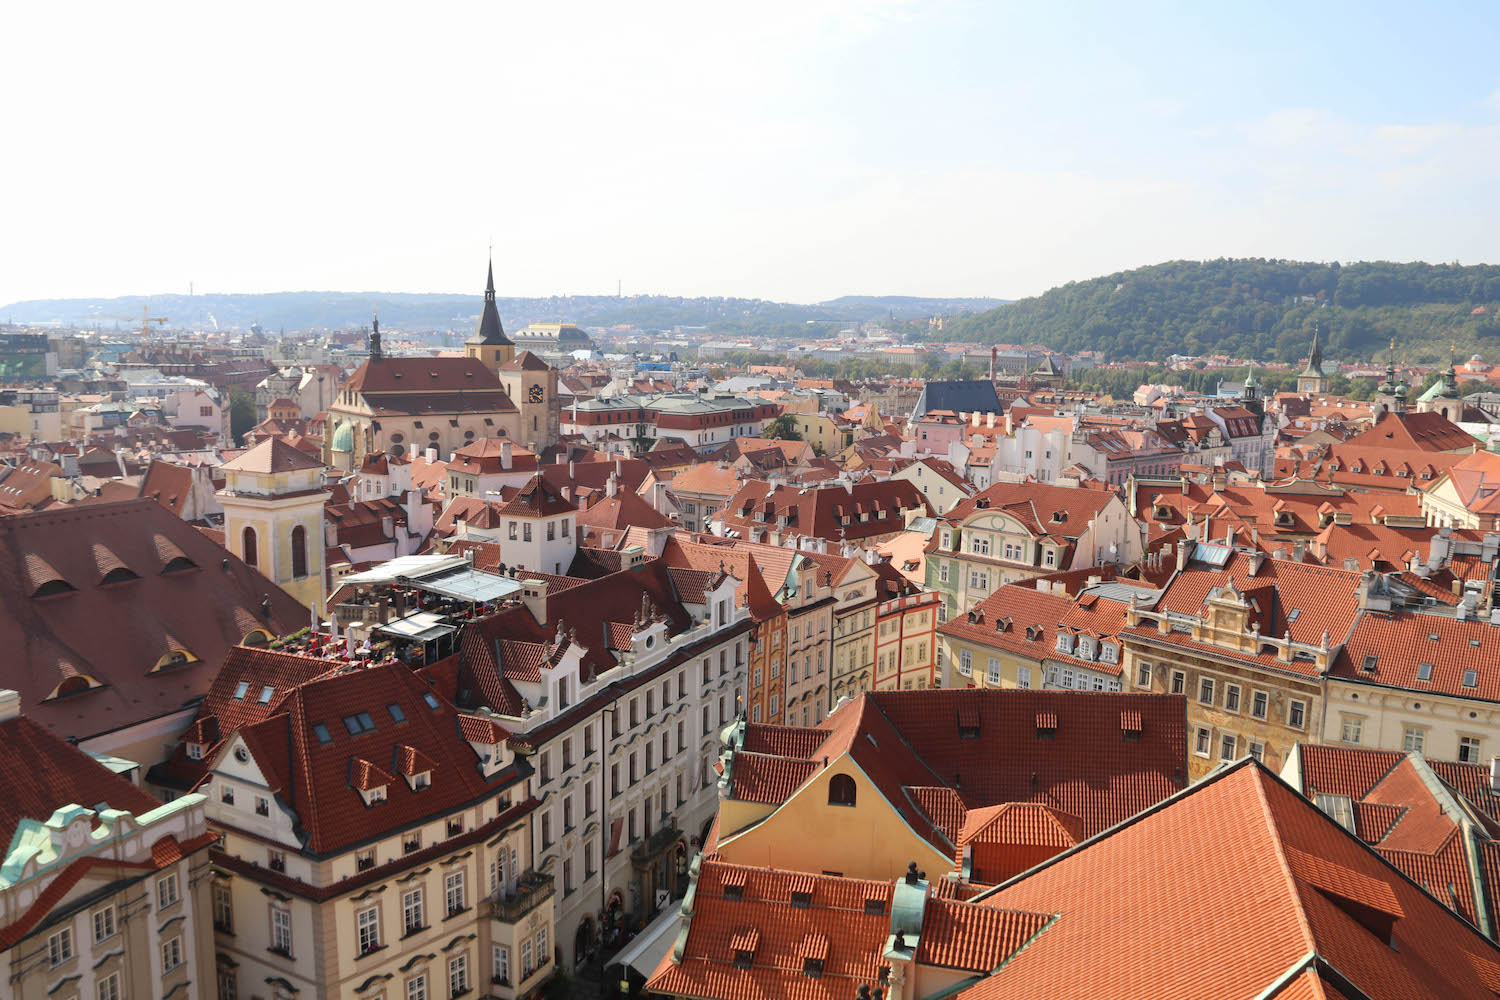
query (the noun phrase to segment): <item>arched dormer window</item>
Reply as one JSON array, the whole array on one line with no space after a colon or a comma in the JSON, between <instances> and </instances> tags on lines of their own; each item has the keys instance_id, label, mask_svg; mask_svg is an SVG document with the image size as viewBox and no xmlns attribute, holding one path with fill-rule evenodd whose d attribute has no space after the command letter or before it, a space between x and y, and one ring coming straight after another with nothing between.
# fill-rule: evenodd
<instances>
[{"instance_id":1,"label":"arched dormer window","mask_svg":"<svg viewBox=\"0 0 1500 1000\"><path fill-rule=\"evenodd\" d=\"M46 597L77 591L72 585L59 578L46 581L36 588L31 597L35 598Z\"/></svg>"},{"instance_id":2,"label":"arched dormer window","mask_svg":"<svg viewBox=\"0 0 1500 1000\"><path fill-rule=\"evenodd\" d=\"M856 803L857 789L853 778L845 774L837 774L832 777L829 784L828 804L833 805L853 807Z\"/></svg>"},{"instance_id":3,"label":"arched dormer window","mask_svg":"<svg viewBox=\"0 0 1500 1000\"><path fill-rule=\"evenodd\" d=\"M162 569L162 573L172 573L184 571L197 568L197 564L185 556L177 556L168 562Z\"/></svg>"},{"instance_id":4,"label":"arched dormer window","mask_svg":"<svg viewBox=\"0 0 1500 1000\"><path fill-rule=\"evenodd\" d=\"M114 584L139 579L138 575L126 567L116 567L110 571L101 578L100 583L102 585Z\"/></svg>"},{"instance_id":5,"label":"arched dormer window","mask_svg":"<svg viewBox=\"0 0 1500 1000\"><path fill-rule=\"evenodd\" d=\"M151 672L174 669L197 661L197 657L185 650L172 650L161 657L153 667Z\"/></svg>"},{"instance_id":6,"label":"arched dormer window","mask_svg":"<svg viewBox=\"0 0 1500 1000\"><path fill-rule=\"evenodd\" d=\"M253 647L261 647L269 643L272 637L268 632L262 629L256 629L245 636L242 641L242 645Z\"/></svg>"},{"instance_id":7,"label":"arched dormer window","mask_svg":"<svg viewBox=\"0 0 1500 1000\"><path fill-rule=\"evenodd\" d=\"M308 575L307 559L306 527L300 524L292 528L291 537L292 574L294 579L299 579Z\"/></svg>"},{"instance_id":8,"label":"arched dormer window","mask_svg":"<svg viewBox=\"0 0 1500 1000\"><path fill-rule=\"evenodd\" d=\"M246 565L253 568L258 565L257 552L257 535L254 527L246 526L242 532L242 558Z\"/></svg>"},{"instance_id":9,"label":"arched dormer window","mask_svg":"<svg viewBox=\"0 0 1500 1000\"><path fill-rule=\"evenodd\" d=\"M86 674L77 674L66 678L58 684L45 700L54 700L82 693L102 685Z\"/></svg>"}]
</instances>

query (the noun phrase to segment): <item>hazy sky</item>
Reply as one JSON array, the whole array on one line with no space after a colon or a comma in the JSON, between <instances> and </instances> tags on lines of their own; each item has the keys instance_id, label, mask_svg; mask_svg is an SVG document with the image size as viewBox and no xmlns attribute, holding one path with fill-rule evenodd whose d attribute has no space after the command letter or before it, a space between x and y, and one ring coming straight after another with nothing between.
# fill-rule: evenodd
<instances>
[{"instance_id":1,"label":"hazy sky","mask_svg":"<svg viewBox=\"0 0 1500 1000\"><path fill-rule=\"evenodd\" d=\"M625 292L741 295L807 302L848 293L1023 296L1069 280L1171 258L1257 255L1306 259L1414 259L1500 262L1500 71L1493 60L1500 10L1494 3L1062 4L823 2L610 3L246 4L10 3L1 11L0 299L171 292L315 289L466 292L479 289L491 238L501 295Z\"/></svg>"}]
</instances>

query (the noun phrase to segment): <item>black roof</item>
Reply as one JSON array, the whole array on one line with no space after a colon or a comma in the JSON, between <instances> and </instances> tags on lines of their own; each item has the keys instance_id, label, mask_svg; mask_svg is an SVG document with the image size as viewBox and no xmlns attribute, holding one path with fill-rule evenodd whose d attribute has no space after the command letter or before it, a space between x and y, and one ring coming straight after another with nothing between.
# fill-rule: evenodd
<instances>
[{"instance_id":1,"label":"black roof","mask_svg":"<svg viewBox=\"0 0 1500 1000\"><path fill-rule=\"evenodd\" d=\"M916 413L920 415L935 410L949 410L957 412L1003 412L1004 408L997 394L993 383L986 379L974 380L928 381L917 404Z\"/></svg>"}]
</instances>

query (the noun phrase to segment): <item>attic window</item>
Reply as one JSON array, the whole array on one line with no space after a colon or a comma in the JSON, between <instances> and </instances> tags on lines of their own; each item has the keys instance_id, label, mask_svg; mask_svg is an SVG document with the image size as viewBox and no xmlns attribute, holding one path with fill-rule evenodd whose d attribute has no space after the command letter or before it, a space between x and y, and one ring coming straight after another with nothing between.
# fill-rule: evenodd
<instances>
[{"instance_id":1,"label":"attic window","mask_svg":"<svg viewBox=\"0 0 1500 1000\"><path fill-rule=\"evenodd\" d=\"M315 723L312 728L315 736L321 744L327 744L332 742L332 736L326 725L322 723Z\"/></svg>"},{"instance_id":2,"label":"attic window","mask_svg":"<svg viewBox=\"0 0 1500 1000\"><path fill-rule=\"evenodd\" d=\"M343 717L342 721L351 736L355 736L375 730L375 725L368 712L361 712Z\"/></svg>"},{"instance_id":3,"label":"attic window","mask_svg":"<svg viewBox=\"0 0 1500 1000\"><path fill-rule=\"evenodd\" d=\"M810 978L822 978L824 961L820 958L806 957L803 963L803 974Z\"/></svg>"},{"instance_id":4,"label":"attic window","mask_svg":"<svg viewBox=\"0 0 1500 1000\"><path fill-rule=\"evenodd\" d=\"M751 968L753 957L753 951L742 949L735 949L733 964L734 968L744 970Z\"/></svg>"},{"instance_id":5,"label":"attic window","mask_svg":"<svg viewBox=\"0 0 1500 1000\"><path fill-rule=\"evenodd\" d=\"M1300 616L1300 609L1293 609L1287 613L1287 623L1295 622Z\"/></svg>"},{"instance_id":6,"label":"attic window","mask_svg":"<svg viewBox=\"0 0 1500 1000\"><path fill-rule=\"evenodd\" d=\"M724 895L726 899L738 901L743 899L744 889L744 884L734 884L726 883L723 887Z\"/></svg>"},{"instance_id":7,"label":"attic window","mask_svg":"<svg viewBox=\"0 0 1500 1000\"><path fill-rule=\"evenodd\" d=\"M1479 639L1470 639L1469 644L1471 647L1478 648L1482 645Z\"/></svg>"},{"instance_id":8,"label":"attic window","mask_svg":"<svg viewBox=\"0 0 1500 1000\"><path fill-rule=\"evenodd\" d=\"M274 687L270 686L264 686L261 691L258 700L258 704L268 704L274 694Z\"/></svg>"},{"instance_id":9,"label":"attic window","mask_svg":"<svg viewBox=\"0 0 1500 1000\"><path fill-rule=\"evenodd\" d=\"M885 902L881 899L866 899L864 903L864 911L865 915L876 916L883 916L885 912Z\"/></svg>"},{"instance_id":10,"label":"attic window","mask_svg":"<svg viewBox=\"0 0 1500 1000\"><path fill-rule=\"evenodd\" d=\"M810 909L813 894L809 891L793 891L790 895L790 904L793 908L800 909Z\"/></svg>"},{"instance_id":11,"label":"attic window","mask_svg":"<svg viewBox=\"0 0 1500 1000\"><path fill-rule=\"evenodd\" d=\"M1462 683L1465 688L1477 688L1477 670L1471 668L1464 671Z\"/></svg>"},{"instance_id":12,"label":"attic window","mask_svg":"<svg viewBox=\"0 0 1500 1000\"><path fill-rule=\"evenodd\" d=\"M439 704L433 694L429 692L424 692L423 698L428 707L434 711L439 710Z\"/></svg>"},{"instance_id":13,"label":"attic window","mask_svg":"<svg viewBox=\"0 0 1500 1000\"><path fill-rule=\"evenodd\" d=\"M1039 625L1028 625L1026 632L1027 639L1030 641L1036 641L1042 637L1043 631Z\"/></svg>"},{"instance_id":14,"label":"attic window","mask_svg":"<svg viewBox=\"0 0 1500 1000\"><path fill-rule=\"evenodd\" d=\"M178 556L167 563L163 568L162 573L171 573L189 570L197 568L197 564L191 560L184 556Z\"/></svg>"},{"instance_id":15,"label":"attic window","mask_svg":"<svg viewBox=\"0 0 1500 1000\"><path fill-rule=\"evenodd\" d=\"M237 684L233 697L234 700L243 700L248 690L249 685L249 681L242 681Z\"/></svg>"},{"instance_id":16,"label":"attic window","mask_svg":"<svg viewBox=\"0 0 1500 1000\"><path fill-rule=\"evenodd\" d=\"M38 586L31 596L35 598L52 596L64 593L74 592L76 588L61 579L52 579Z\"/></svg>"},{"instance_id":17,"label":"attic window","mask_svg":"<svg viewBox=\"0 0 1500 1000\"><path fill-rule=\"evenodd\" d=\"M1058 726L1056 713L1038 713L1035 718L1037 738L1042 739L1055 739L1057 727Z\"/></svg>"},{"instance_id":18,"label":"attic window","mask_svg":"<svg viewBox=\"0 0 1500 1000\"><path fill-rule=\"evenodd\" d=\"M399 704L392 704L387 706L389 714L396 723L404 722L406 718L402 709Z\"/></svg>"},{"instance_id":19,"label":"attic window","mask_svg":"<svg viewBox=\"0 0 1500 1000\"><path fill-rule=\"evenodd\" d=\"M1004 616L996 620L995 625L995 631L999 633L1008 632L1012 623L1012 619L1008 616Z\"/></svg>"},{"instance_id":20,"label":"attic window","mask_svg":"<svg viewBox=\"0 0 1500 1000\"><path fill-rule=\"evenodd\" d=\"M1143 728L1141 712L1132 710L1121 712L1121 723L1122 737L1125 742L1139 742Z\"/></svg>"},{"instance_id":21,"label":"attic window","mask_svg":"<svg viewBox=\"0 0 1500 1000\"><path fill-rule=\"evenodd\" d=\"M1430 681L1432 676L1433 668L1433 664L1425 662L1418 664L1417 679L1421 681Z\"/></svg>"},{"instance_id":22,"label":"attic window","mask_svg":"<svg viewBox=\"0 0 1500 1000\"><path fill-rule=\"evenodd\" d=\"M1363 659L1362 665L1361 669L1365 672L1372 673L1376 671L1378 663L1378 656L1375 654L1366 654Z\"/></svg>"},{"instance_id":23,"label":"attic window","mask_svg":"<svg viewBox=\"0 0 1500 1000\"><path fill-rule=\"evenodd\" d=\"M125 567L116 567L108 572L100 581L100 585L106 585L124 582L139 579L139 575Z\"/></svg>"}]
</instances>

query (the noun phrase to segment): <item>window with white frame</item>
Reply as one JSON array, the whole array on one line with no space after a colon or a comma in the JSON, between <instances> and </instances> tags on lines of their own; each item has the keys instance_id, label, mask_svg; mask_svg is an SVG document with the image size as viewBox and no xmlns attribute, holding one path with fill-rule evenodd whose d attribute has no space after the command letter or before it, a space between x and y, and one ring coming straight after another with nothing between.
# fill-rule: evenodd
<instances>
[{"instance_id":1,"label":"window with white frame","mask_svg":"<svg viewBox=\"0 0 1500 1000\"><path fill-rule=\"evenodd\" d=\"M1361 717L1344 714L1341 720L1341 740L1346 743L1357 744L1361 742L1363 721Z\"/></svg>"},{"instance_id":2,"label":"window with white frame","mask_svg":"<svg viewBox=\"0 0 1500 1000\"><path fill-rule=\"evenodd\" d=\"M1211 749L1211 731L1204 727L1198 727L1196 731L1195 744L1195 753L1201 756L1209 756Z\"/></svg>"},{"instance_id":3,"label":"window with white frame","mask_svg":"<svg viewBox=\"0 0 1500 1000\"><path fill-rule=\"evenodd\" d=\"M1236 684L1226 684L1224 700L1224 707L1226 711L1238 713L1240 711L1241 695L1241 687Z\"/></svg>"},{"instance_id":4,"label":"window with white frame","mask_svg":"<svg viewBox=\"0 0 1500 1000\"><path fill-rule=\"evenodd\" d=\"M93 912L93 939L96 944L114 936L116 932L114 905L107 905Z\"/></svg>"},{"instance_id":5,"label":"window with white frame","mask_svg":"<svg viewBox=\"0 0 1500 1000\"><path fill-rule=\"evenodd\" d=\"M379 948L380 944L379 911L378 906L373 906L358 912L356 917L357 929L357 954L367 954Z\"/></svg>"},{"instance_id":6,"label":"window with white frame","mask_svg":"<svg viewBox=\"0 0 1500 1000\"><path fill-rule=\"evenodd\" d=\"M531 939L527 938L521 942L521 955L522 971L521 976L523 980L529 977L533 972L535 967L533 961L533 945Z\"/></svg>"},{"instance_id":7,"label":"window with white frame","mask_svg":"<svg viewBox=\"0 0 1500 1000\"><path fill-rule=\"evenodd\" d=\"M544 925L538 929L535 937L536 945L537 963L539 967L546 965L550 957L549 935L548 928Z\"/></svg>"},{"instance_id":8,"label":"window with white frame","mask_svg":"<svg viewBox=\"0 0 1500 1000\"><path fill-rule=\"evenodd\" d=\"M162 970L163 975L169 973L182 965L182 949L180 936L174 936L161 944Z\"/></svg>"},{"instance_id":9,"label":"window with white frame","mask_svg":"<svg viewBox=\"0 0 1500 1000\"><path fill-rule=\"evenodd\" d=\"M1403 752L1422 752L1425 741L1425 729L1414 726L1405 726L1403 730Z\"/></svg>"},{"instance_id":10,"label":"window with white frame","mask_svg":"<svg viewBox=\"0 0 1500 1000\"><path fill-rule=\"evenodd\" d=\"M461 954L450 959L448 966L450 997L458 997L469 991L469 974L466 954Z\"/></svg>"},{"instance_id":11,"label":"window with white frame","mask_svg":"<svg viewBox=\"0 0 1500 1000\"><path fill-rule=\"evenodd\" d=\"M172 872L157 880L157 900L159 909L166 908L175 904L179 901L179 884L177 872Z\"/></svg>"},{"instance_id":12,"label":"window with white frame","mask_svg":"<svg viewBox=\"0 0 1500 1000\"><path fill-rule=\"evenodd\" d=\"M940 583L949 583L949 565L946 561L938 560L938 578Z\"/></svg>"},{"instance_id":13,"label":"window with white frame","mask_svg":"<svg viewBox=\"0 0 1500 1000\"><path fill-rule=\"evenodd\" d=\"M1198 700L1201 704L1210 705L1214 704L1214 695L1215 681L1211 678L1200 678L1200 682L1198 694Z\"/></svg>"},{"instance_id":14,"label":"window with white frame","mask_svg":"<svg viewBox=\"0 0 1500 1000\"><path fill-rule=\"evenodd\" d=\"M1480 738L1471 736L1464 736L1459 739L1458 758L1460 762L1478 763L1481 759L1482 742Z\"/></svg>"},{"instance_id":15,"label":"window with white frame","mask_svg":"<svg viewBox=\"0 0 1500 1000\"><path fill-rule=\"evenodd\" d=\"M1178 670L1172 670L1171 677L1170 693L1175 694L1184 694L1186 689L1186 676L1185 672Z\"/></svg>"},{"instance_id":16,"label":"window with white frame","mask_svg":"<svg viewBox=\"0 0 1500 1000\"><path fill-rule=\"evenodd\" d=\"M71 928L65 927L49 937L48 944L49 965L54 968L74 958L74 949L73 932Z\"/></svg>"},{"instance_id":17,"label":"window with white frame","mask_svg":"<svg viewBox=\"0 0 1500 1000\"><path fill-rule=\"evenodd\" d=\"M1136 678L1137 686L1143 688L1149 688L1151 684L1151 677L1152 667L1149 662L1142 661L1138 661Z\"/></svg>"},{"instance_id":18,"label":"window with white frame","mask_svg":"<svg viewBox=\"0 0 1500 1000\"><path fill-rule=\"evenodd\" d=\"M1017 685L1019 688L1028 689L1032 686L1032 671L1030 666L1017 666Z\"/></svg>"},{"instance_id":19,"label":"window with white frame","mask_svg":"<svg viewBox=\"0 0 1500 1000\"><path fill-rule=\"evenodd\" d=\"M292 940L290 911L285 907L275 904L271 904L270 911L271 935L271 950L279 952L284 955L290 956L292 952Z\"/></svg>"},{"instance_id":20,"label":"window with white frame","mask_svg":"<svg viewBox=\"0 0 1500 1000\"><path fill-rule=\"evenodd\" d=\"M492 976L502 985L508 985L510 980L510 950L508 946L502 945L494 945L492 958L493 964Z\"/></svg>"},{"instance_id":21,"label":"window with white frame","mask_svg":"<svg viewBox=\"0 0 1500 1000\"><path fill-rule=\"evenodd\" d=\"M228 883L221 880L215 880L212 887L213 918L215 929L233 933L233 915L232 892Z\"/></svg>"},{"instance_id":22,"label":"window with white frame","mask_svg":"<svg viewBox=\"0 0 1500 1000\"><path fill-rule=\"evenodd\" d=\"M961 649L959 656L959 673L964 676L972 676L972 652L967 649Z\"/></svg>"},{"instance_id":23,"label":"window with white frame","mask_svg":"<svg viewBox=\"0 0 1500 1000\"><path fill-rule=\"evenodd\" d=\"M96 1000L121 1000L122 996L120 973L114 972L96 982Z\"/></svg>"},{"instance_id":24,"label":"window with white frame","mask_svg":"<svg viewBox=\"0 0 1500 1000\"><path fill-rule=\"evenodd\" d=\"M1306 702L1294 699L1289 701L1288 708L1288 723L1290 727L1300 729L1304 728L1306 723Z\"/></svg>"},{"instance_id":25,"label":"window with white frame","mask_svg":"<svg viewBox=\"0 0 1500 1000\"><path fill-rule=\"evenodd\" d=\"M1265 747L1263 743L1253 741L1249 743L1249 753L1252 758L1259 762L1263 762Z\"/></svg>"},{"instance_id":26,"label":"window with white frame","mask_svg":"<svg viewBox=\"0 0 1500 1000\"><path fill-rule=\"evenodd\" d=\"M991 656L987 658L987 682L991 685L999 685L1001 682L1001 662L999 658Z\"/></svg>"},{"instance_id":27,"label":"window with white frame","mask_svg":"<svg viewBox=\"0 0 1500 1000\"><path fill-rule=\"evenodd\" d=\"M466 909L464 871L457 871L449 874L445 877L445 897L446 909L449 917Z\"/></svg>"},{"instance_id":28,"label":"window with white frame","mask_svg":"<svg viewBox=\"0 0 1500 1000\"><path fill-rule=\"evenodd\" d=\"M424 895L423 888L419 886L403 894L402 899L403 935L410 935L420 930L425 926L424 919Z\"/></svg>"},{"instance_id":29,"label":"window with white frame","mask_svg":"<svg viewBox=\"0 0 1500 1000\"><path fill-rule=\"evenodd\" d=\"M406 1000L428 1000L425 975L417 975L406 981Z\"/></svg>"},{"instance_id":30,"label":"window with white frame","mask_svg":"<svg viewBox=\"0 0 1500 1000\"><path fill-rule=\"evenodd\" d=\"M1235 753L1237 746L1237 737L1231 734L1224 734L1221 736L1220 759L1224 761L1230 761L1235 759Z\"/></svg>"},{"instance_id":31,"label":"window with white frame","mask_svg":"<svg viewBox=\"0 0 1500 1000\"><path fill-rule=\"evenodd\" d=\"M1254 718L1265 719L1268 713L1269 697L1268 692L1259 690L1255 690L1252 695L1251 714Z\"/></svg>"}]
</instances>

